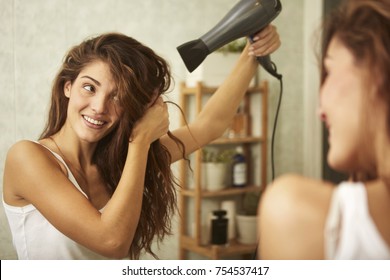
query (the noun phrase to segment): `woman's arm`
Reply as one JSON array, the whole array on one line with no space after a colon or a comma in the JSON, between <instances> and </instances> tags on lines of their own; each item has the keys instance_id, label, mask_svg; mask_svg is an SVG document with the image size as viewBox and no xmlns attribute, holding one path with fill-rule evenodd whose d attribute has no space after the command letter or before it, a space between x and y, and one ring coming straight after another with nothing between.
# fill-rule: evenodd
<instances>
[{"instance_id":1,"label":"woman's arm","mask_svg":"<svg viewBox=\"0 0 390 280\"><path fill-rule=\"evenodd\" d=\"M6 202L21 200L34 205L51 224L64 234L76 242L98 253L111 258L122 258L127 256L139 220L142 203L142 196L144 189L144 181L148 151L151 143L166 133L169 125L166 105L160 99L148 111L134 128L122 176L112 197L106 205L102 213L95 209L85 196L70 182L57 161L46 148L29 141L22 141L15 144L8 152L4 174L4 198Z\"/></svg>"},{"instance_id":2,"label":"woman's arm","mask_svg":"<svg viewBox=\"0 0 390 280\"><path fill-rule=\"evenodd\" d=\"M274 26L269 26L256 35L253 44L247 44L236 64L230 74L209 100L197 118L187 127L185 126L173 131L173 134L183 142L185 146L186 154L189 154L212 141L222 135L232 120L248 87L250 82L254 75L258 65L255 56L266 55L277 49L280 45L279 37ZM162 144L166 146L172 155L172 162L182 158L182 152L176 148L177 146L169 137L165 136L161 138Z\"/></svg>"}]
</instances>

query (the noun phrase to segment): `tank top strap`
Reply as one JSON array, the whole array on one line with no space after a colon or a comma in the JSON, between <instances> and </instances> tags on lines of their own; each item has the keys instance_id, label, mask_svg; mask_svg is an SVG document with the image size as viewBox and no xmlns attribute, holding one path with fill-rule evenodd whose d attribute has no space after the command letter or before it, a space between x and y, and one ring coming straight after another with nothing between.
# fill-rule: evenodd
<instances>
[{"instance_id":1,"label":"tank top strap","mask_svg":"<svg viewBox=\"0 0 390 280\"><path fill-rule=\"evenodd\" d=\"M45 148L49 151L63 164L67 170L68 174L68 178L79 191L87 198L88 198L87 194L83 191L77 182L77 181L72 173L70 169L63 158L57 153L53 151L49 148L46 146L42 144L37 141L31 141L38 144Z\"/></svg>"}]
</instances>

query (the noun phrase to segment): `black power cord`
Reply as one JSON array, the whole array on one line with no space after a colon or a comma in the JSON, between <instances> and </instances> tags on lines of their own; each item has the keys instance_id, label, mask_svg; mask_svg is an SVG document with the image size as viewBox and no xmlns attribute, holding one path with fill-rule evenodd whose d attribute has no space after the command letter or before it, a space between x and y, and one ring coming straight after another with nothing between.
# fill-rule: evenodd
<instances>
[{"instance_id":1,"label":"black power cord","mask_svg":"<svg viewBox=\"0 0 390 280\"><path fill-rule=\"evenodd\" d=\"M271 141L271 156L272 178L272 182L275 178L275 173L274 152L274 144L276 129L279 112L282 98L283 90L283 84L282 75L278 73L277 68L274 62L271 60L270 55L266 55L268 56L257 57L257 60L259 63L267 72L280 81L280 92L279 99L276 112L273 129ZM253 39L254 38L250 37L250 42L253 43Z\"/></svg>"},{"instance_id":2,"label":"black power cord","mask_svg":"<svg viewBox=\"0 0 390 280\"><path fill-rule=\"evenodd\" d=\"M279 79L280 85L280 92L277 106L274 123L272 135L271 140L271 156L272 174L272 182L275 178L275 168L274 149L274 145L276 130L279 113L282 99L283 91L283 79L281 78Z\"/></svg>"}]
</instances>

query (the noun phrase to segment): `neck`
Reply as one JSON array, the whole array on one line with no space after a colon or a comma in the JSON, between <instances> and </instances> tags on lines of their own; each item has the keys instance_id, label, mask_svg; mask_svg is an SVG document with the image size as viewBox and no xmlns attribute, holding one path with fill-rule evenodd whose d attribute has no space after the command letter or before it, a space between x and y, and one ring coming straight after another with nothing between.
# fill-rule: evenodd
<instances>
[{"instance_id":1,"label":"neck","mask_svg":"<svg viewBox=\"0 0 390 280\"><path fill-rule=\"evenodd\" d=\"M97 143L92 143L92 144L71 135L67 134L61 129L59 132L50 137L53 142L61 155L64 159L76 168L80 170L85 170L92 165L92 159Z\"/></svg>"}]
</instances>

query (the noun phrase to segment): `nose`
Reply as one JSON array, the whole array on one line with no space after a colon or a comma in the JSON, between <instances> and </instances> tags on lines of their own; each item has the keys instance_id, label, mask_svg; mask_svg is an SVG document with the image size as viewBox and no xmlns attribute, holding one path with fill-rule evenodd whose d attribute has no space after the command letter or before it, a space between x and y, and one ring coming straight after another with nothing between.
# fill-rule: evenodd
<instances>
[{"instance_id":1,"label":"nose","mask_svg":"<svg viewBox=\"0 0 390 280\"><path fill-rule=\"evenodd\" d=\"M96 94L92 99L90 105L93 111L97 114L102 114L106 113L107 107L107 102L106 97L102 94Z\"/></svg>"}]
</instances>

